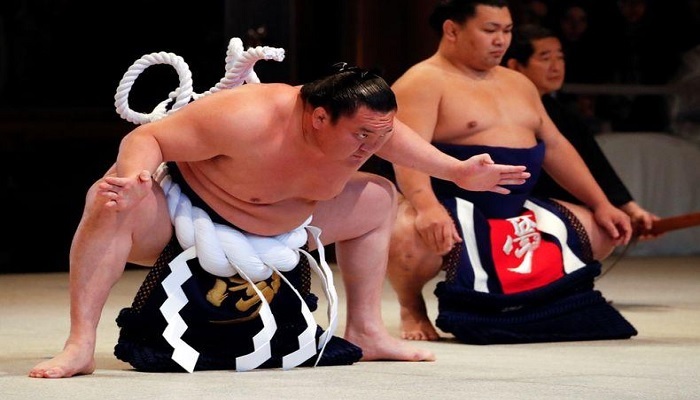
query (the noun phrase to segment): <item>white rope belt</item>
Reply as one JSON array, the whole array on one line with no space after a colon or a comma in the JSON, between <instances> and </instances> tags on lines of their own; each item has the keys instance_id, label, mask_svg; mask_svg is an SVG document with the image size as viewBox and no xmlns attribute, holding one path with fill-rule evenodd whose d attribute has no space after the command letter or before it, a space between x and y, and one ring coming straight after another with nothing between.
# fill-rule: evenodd
<instances>
[{"instance_id":1,"label":"white rope belt","mask_svg":"<svg viewBox=\"0 0 700 400\"><path fill-rule=\"evenodd\" d=\"M184 251L169 263L172 272L162 283L168 297L162 306L161 311L168 324L162 335L174 349L172 359L191 373L200 354L180 338L188 327L178 312L189 302L181 286L192 275L186 262L196 257L204 270L216 276L227 277L238 275L248 282L261 301L260 317L263 324L262 330L253 337L254 349L251 353L236 358L237 371L244 371L256 368L271 357L270 343L277 327L269 305L255 283L267 279L275 272L285 281L301 301L301 312L308 326L298 337L299 349L283 357L282 368L287 369L295 367L317 354L316 365L320 359L326 346L337 326L337 295L331 270L326 261L320 237L321 230L309 225L311 217L299 227L287 233L272 237L266 237L244 233L226 225L214 223L205 211L192 205L189 199L167 173L167 167L163 163L154 176L165 192L171 218L177 238ZM306 256L311 267L321 279L328 304L327 312L329 323L316 345L315 334L317 325L311 312L299 292L280 272L291 271L299 263L301 253ZM319 251L320 264L307 252L300 248L307 242L309 232L315 240Z\"/></svg>"}]
</instances>

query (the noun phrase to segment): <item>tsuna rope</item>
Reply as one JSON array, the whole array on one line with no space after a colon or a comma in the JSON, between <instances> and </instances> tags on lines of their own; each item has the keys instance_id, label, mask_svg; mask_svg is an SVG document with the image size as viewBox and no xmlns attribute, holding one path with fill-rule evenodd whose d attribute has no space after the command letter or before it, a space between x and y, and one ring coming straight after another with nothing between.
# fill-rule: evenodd
<instances>
[{"instance_id":1,"label":"tsuna rope","mask_svg":"<svg viewBox=\"0 0 700 400\"><path fill-rule=\"evenodd\" d=\"M172 273L162 282L168 297L160 309L168 323L162 335L174 349L172 359L189 372L194 371L199 353L181 339L188 326L178 313L189 302L181 286L192 275L186 261L197 257L202 268L213 275L223 277L238 275L248 282L261 301L260 317L264 327L253 337L254 351L236 359L236 370L244 371L256 368L271 357L270 343L277 327L269 305L255 283L269 278L273 273L277 273L290 287L300 300L302 314L308 326L298 337L299 349L283 357L283 369L294 368L317 354L316 365L337 326L337 296L330 268L326 262L318 228L310 226L311 216L300 226L290 232L272 237L259 236L241 232L229 226L213 222L206 212L194 206L167 173L167 166L163 163L153 176L164 190L177 239L184 251L169 264ZM160 52L143 56L131 66L122 79L115 95L115 107L122 118L137 124L152 122L178 110L191 101L221 90L239 86L245 83L260 82L252 67L259 60L271 60L281 61L284 57L284 49L260 47L243 50L241 39L233 38L229 44L226 61L226 74L213 88L201 94L193 93L191 74L187 65L182 58L171 53ZM135 80L147 67L156 64L170 64L176 69L181 85L174 91L149 114L137 113L129 108L128 95ZM298 264L301 253L306 256L311 267L320 277L328 302L328 327L321 336L317 345L315 340L316 324L312 314L301 295L281 273L292 270ZM319 250L320 266L309 253L300 248L308 241L308 233L312 234ZM174 103L168 111L167 106L174 98Z\"/></svg>"},{"instance_id":2,"label":"tsuna rope","mask_svg":"<svg viewBox=\"0 0 700 400\"><path fill-rule=\"evenodd\" d=\"M239 86L245 82L256 83L260 82L253 69L255 63L260 60L269 60L282 61L284 57L284 49L262 46L255 47L244 51L242 42L238 37L230 40L227 52L225 76L211 89L201 94L193 93L192 75L187 64L183 58L172 53L164 52L151 53L143 56L133 64L129 68L120 81L115 96L115 106L118 113L123 119L136 124L143 124L157 120L180 109L191 101L223 89L228 89ZM128 99L129 94L136 79L146 68L160 64L169 64L174 67L178 75L180 84L178 88L170 93L167 99L157 105L152 112L148 114L136 112L130 109ZM175 102L168 111L167 106L174 98Z\"/></svg>"}]
</instances>

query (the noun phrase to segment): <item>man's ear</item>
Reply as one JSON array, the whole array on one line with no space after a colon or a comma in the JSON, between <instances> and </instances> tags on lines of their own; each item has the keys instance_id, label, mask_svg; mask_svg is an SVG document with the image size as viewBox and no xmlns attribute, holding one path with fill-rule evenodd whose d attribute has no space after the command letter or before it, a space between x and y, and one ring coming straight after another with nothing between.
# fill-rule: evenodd
<instances>
[{"instance_id":1,"label":"man's ear","mask_svg":"<svg viewBox=\"0 0 700 400\"><path fill-rule=\"evenodd\" d=\"M510 69L512 69L520 72L521 70L521 64L514 58L509 58L506 62L506 66Z\"/></svg>"},{"instance_id":2,"label":"man's ear","mask_svg":"<svg viewBox=\"0 0 700 400\"><path fill-rule=\"evenodd\" d=\"M456 40L457 33L460 28L458 24L457 24L452 20L448 19L443 22L442 30L443 28L443 36L453 41Z\"/></svg>"},{"instance_id":3,"label":"man's ear","mask_svg":"<svg viewBox=\"0 0 700 400\"><path fill-rule=\"evenodd\" d=\"M312 113L312 126L316 129L320 129L324 123L330 122L330 117L324 107L315 107Z\"/></svg>"}]
</instances>

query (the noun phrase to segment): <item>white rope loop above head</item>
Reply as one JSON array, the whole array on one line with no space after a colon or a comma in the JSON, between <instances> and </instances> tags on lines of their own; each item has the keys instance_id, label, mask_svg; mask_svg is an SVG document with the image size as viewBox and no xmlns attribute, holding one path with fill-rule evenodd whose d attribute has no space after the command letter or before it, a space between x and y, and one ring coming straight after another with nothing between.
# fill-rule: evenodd
<instances>
[{"instance_id":1,"label":"white rope loop above head","mask_svg":"<svg viewBox=\"0 0 700 400\"><path fill-rule=\"evenodd\" d=\"M159 52L145 55L135 62L127 71L121 80L115 95L115 106L119 114L128 121L137 124L142 124L156 120L164 116L162 103L150 114L139 113L129 109L128 96L137 77L149 66L161 64L171 64L175 69L179 78L180 84L177 90L176 99L173 109L178 109L188 103L192 94L192 84L191 73L188 66L181 57L171 53Z\"/></svg>"},{"instance_id":2,"label":"white rope loop above head","mask_svg":"<svg viewBox=\"0 0 700 400\"><path fill-rule=\"evenodd\" d=\"M253 69L255 63L259 60L268 60L283 61L285 53L283 49L264 46L260 46L244 51L242 41L238 38L234 38L230 40L226 60L226 74L215 86L208 91L200 95L195 93L195 97L200 97L223 89L227 89L239 86L244 82L251 83L261 83Z\"/></svg>"},{"instance_id":3,"label":"white rope loop above head","mask_svg":"<svg viewBox=\"0 0 700 400\"><path fill-rule=\"evenodd\" d=\"M201 94L194 93L192 75L188 65L183 58L172 53L161 52L144 55L131 66L124 75L120 82L115 95L115 106L118 113L123 119L136 124L143 124L161 119L167 115L176 111L190 102L214 92L239 86L245 82L252 83L259 83L260 81L253 70L255 63L260 60L274 60L278 62L284 60L284 49L265 46L250 48L244 51L242 42L238 37L230 40L227 52L225 76L211 89ZM132 110L129 106L128 97L134 83L138 77L146 68L159 64L168 64L174 66L179 78L179 87L169 94L168 98L157 105L151 113L140 113ZM174 99L174 103L168 111L168 106Z\"/></svg>"}]
</instances>

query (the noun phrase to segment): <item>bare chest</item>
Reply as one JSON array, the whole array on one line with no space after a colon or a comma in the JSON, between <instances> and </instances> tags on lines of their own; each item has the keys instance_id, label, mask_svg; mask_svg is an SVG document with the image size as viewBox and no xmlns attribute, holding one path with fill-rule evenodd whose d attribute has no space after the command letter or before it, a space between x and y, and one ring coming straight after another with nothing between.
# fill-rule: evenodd
<instances>
[{"instance_id":1,"label":"bare chest","mask_svg":"<svg viewBox=\"0 0 700 400\"><path fill-rule=\"evenodd\" d=\"M542 121L540 117L535 99L520 92L502 85L492 84L468 84L456 85L450 90L444 92L434 136L435 141L451 143L496 145L505 146L514 146L529 145L533 141Z\"/></svg>"},{"instance_id":2,"label":"bare chest","mask_svg":"<svg viewBox=\"0 0 700 400\"><path fill-rule=\"evenodd\" d=\"M298 200L304 202L312 202L326 200L338 195L342 190L353 172L330 163L317 163L299 158L279 156L275 157L248 158L244 160L224 159L213 162L209 165L202 165L203 173L208 176L224 196L230 196L247 203L262 205L272 205L282 202Z\"/></svg>"}]
</instances>

